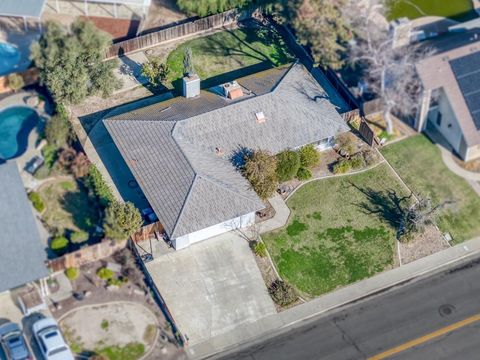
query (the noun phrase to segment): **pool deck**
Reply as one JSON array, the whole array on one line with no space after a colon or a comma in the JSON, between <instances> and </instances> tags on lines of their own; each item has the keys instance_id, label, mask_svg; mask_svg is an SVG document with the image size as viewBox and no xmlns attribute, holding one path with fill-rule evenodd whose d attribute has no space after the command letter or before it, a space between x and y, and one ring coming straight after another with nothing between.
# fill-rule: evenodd
<instances>
[{"instance_id":1,"label":"pool deck","mask_svg":"<svg viewBox=\"0 0 480 360\"><path fill-rule=\"evenodd\" d=\"M39 184L38 180L24 170L26 164L34 155L41 155L41 150L37 146L39 136L38 129L36 128L29 133L27 150L20 156L11 160L16 162L23 182L26 189L31 190L36 188ZM26 100L31 96L38 95L34 92L29 92L21 91L1 100L0 101L0 112L7 108L17 106L31 107L26 105ZM36 221L42 243L46 246L48 246L48 240L50 235L43 225L38 214L34 211ZM48 119L50 115L38 108L32 108L37 111L39 117Z\"/></svg>"}]
</instances>

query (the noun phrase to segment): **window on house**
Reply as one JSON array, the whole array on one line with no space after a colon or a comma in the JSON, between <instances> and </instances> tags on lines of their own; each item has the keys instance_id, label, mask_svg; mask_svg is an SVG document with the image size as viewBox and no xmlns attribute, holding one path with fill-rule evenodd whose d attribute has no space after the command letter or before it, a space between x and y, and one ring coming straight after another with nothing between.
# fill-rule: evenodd
<instances>
[{"instance_id":1,"label":"window on house","mask_svg":"<svg viewBox=\"0 0 480 360\"><path fill-rule=\"evenodd\" d=\"M437 114L436 122L437 126L441 126L442 116L442 115L439 111Z\"/></svg>"}]
</instances>

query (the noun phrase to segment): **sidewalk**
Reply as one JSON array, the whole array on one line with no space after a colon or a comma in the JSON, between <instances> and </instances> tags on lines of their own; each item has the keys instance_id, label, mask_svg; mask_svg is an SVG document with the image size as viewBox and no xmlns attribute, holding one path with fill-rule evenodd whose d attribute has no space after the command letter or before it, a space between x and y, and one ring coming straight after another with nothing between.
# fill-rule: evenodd
<instances>
[{"instance_id":1,"label":"sidewalk","mask_svg":"<svg viewBox=\"0 0 480 360\"><path fill-rule=\"evenodd\" d=\"M278 194L268 200L274 209L275 213L274 217L263 222L259 223L259 229L260 235L276 229L284 226L287 222L290 214L290 210L281 196Z\"/></svg>"},{"instance_id":2,"label":"sidewalk","mask_svg":"<svg viewBox=\"0 0 480 360\"><path fill-rule=\"evenodd\" d=\"M396 285L401 284L432 271L440 269L467 257L480 254L480 237L463 243L397 268L358 282L312 300L277 314L271 315L263 318L254 323L239 327L228 333L215 337L208 341L186 349L191 359L199 359L225 351L228 348L224 345L232 342L235 338L238 345L254 340L260 336L266 336L273 331L292 326L300 322L339 307L386 290Z\"/></svg>"}]
</instances>

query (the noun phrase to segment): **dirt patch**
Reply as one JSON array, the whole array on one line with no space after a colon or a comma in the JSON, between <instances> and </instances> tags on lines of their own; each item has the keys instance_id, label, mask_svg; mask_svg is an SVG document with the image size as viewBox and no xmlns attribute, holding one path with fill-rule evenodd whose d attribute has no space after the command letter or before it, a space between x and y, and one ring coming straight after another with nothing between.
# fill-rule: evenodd
<instances>
[{"instance_id":1,"label":"dirt patch","mask_svg":"<svg viewBox=\"0 0 480 360\"><path fill-rule=\"evenodd\" d=\"M429 225L422 234L417 235L414 239L407 243L400 243L400 251L402 262L402 264L406 264L450 247L443 238L439 230L434 225Z\"/></svg>"},{"instance_id":2,"label":"dirt patch","mask_svg":"<svg viewBox=\"0 0 480 360\"><path fill-rule=\"evenodd\" d=\"M463 161L456 156L452 154L452 157L457 164L463 168L468 171L479 173L480 173L480 158L473 160L467 162Z\"/></svg>"},{"instance_id":3,"label":"dirt patch","mask_svg":"<svg viewBox=\"0 0 480 360\"><path fill-rule=\"evenodd\" d=\"M137 303L119 302L117 303L109 303L79 308L66 316L60 321L60 325L63 331L67 334L70 342L74 342L84 350L88 350L93 351L97 349L112 346L124 346L131 343L142 343L145 347L146 351L153 342L147 343L144 338L144 334L149 326L157 326L154 314L145 307Z\"/></svg>"}]
</instances>

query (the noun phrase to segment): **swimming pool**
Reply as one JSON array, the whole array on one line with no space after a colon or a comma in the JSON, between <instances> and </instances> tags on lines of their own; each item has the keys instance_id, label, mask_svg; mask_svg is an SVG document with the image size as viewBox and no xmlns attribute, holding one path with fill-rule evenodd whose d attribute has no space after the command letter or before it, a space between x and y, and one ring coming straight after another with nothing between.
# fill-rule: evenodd
<instances>
[{"instance_id":1,"label":"swimming pool","mask_svg":"<svg viewBox=\"0 0 480 360\"><path fill-rule=\"evenodd\" d=\"M14 46L12 44L0 42L0 76L8 74L14 71L17 67L19 63L20 59L20 53L18 49Z\"/></svg>"},{"instance_id":2,"label":"swimming pool","mask_svg":"<svg viewBox=\"0 0 480 360\"><path fill-rule=\"evenodd\" d=\"M34 127L37 125L39 118L35 110L25 107L20 107L16 106L0 111L0 159L11 159L19 156L26 151L28 144L28 136Z\"/></svg>"}]
</instances>

